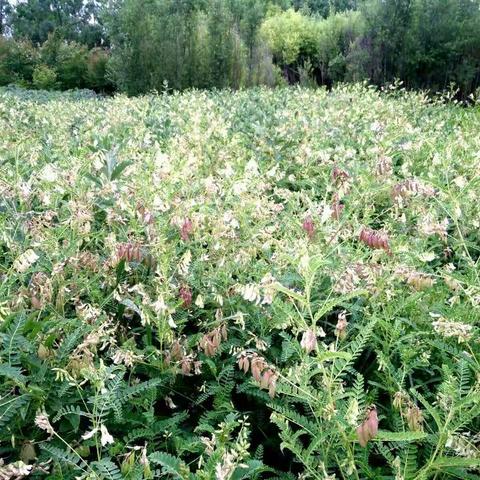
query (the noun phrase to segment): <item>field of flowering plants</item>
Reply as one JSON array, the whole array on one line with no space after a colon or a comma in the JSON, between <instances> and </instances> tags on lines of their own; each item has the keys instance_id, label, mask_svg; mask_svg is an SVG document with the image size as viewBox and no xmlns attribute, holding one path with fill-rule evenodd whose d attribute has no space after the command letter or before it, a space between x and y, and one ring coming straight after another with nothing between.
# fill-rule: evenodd
<instances>
[{"instance_id":1,"label":"field of flowering plants","mask_svg":"<svg viewBox=\"0 0 480 480\"><path fill-rule=\"evenodd\" d=\"M332 91L291 88L103 98L83 93L43 93L8 89L0 91L0 479L43 478L53 479L330 480L407 480L480 479L480 110L393 89L384 93L359 85L337 88Z\"/></svg>"}]
</instances>

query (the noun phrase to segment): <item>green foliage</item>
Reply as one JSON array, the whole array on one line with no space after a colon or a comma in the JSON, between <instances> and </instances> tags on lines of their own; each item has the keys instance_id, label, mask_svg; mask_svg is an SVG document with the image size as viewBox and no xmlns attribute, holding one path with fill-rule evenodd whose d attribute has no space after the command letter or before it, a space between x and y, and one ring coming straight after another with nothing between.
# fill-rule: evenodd
<instances>
[{"instance_id":1,"label":"green foliage","mask_svg":"<svg viewBox=\"0 0 480 480\"><path fill-rule=\"evenodd\" d=\"M9 14L9 24L15 38L26 38L36 44L42 44L53 32L57 32L64 40L80 42L92 47L99 45L105 40L103 28L99 20L101 9L107 3L103 0L27 0L21 2L17 2L14 8Z\"/></svg>"},{"instance_id":2,"label":"green foliage","mask_svg":"<svg viewBox=\"0 0 480 480\"><path fill-rule=\"evenodd\" d=\"M263 85L274 86L299 83L311 87L324 85L330 88L336 83L366 81L383 88L401 80L407 88L428 89L433 93L449 91L452 97L473 101L480 86L480 11L477 0L394 0L232 0L27 0L11 5L0 0L0 27L8 36L2 37L0 48L0 85L14 83L24 86L32 85L34 68L39 68L38 77L45 74L44 64L57 73L56 83L46 79L36 82L60 89L89 88L106 94L117 90L131 95L194 88L239 88Z\"/></svg>"},{"instance_id":3,"label":"green foliage","mask_svg":"<svg viewBox=\"0 0 480 480\"><path fill-rule=\"evenodd\" d=\"M57 84L57 73L51 68L46 65L39 65L34 68L32 82L33 86L38 89L50 90L55 88Z\"/></svg>"},{"instance_id":4,"label":"green foliage","mask_svg":"<svg viewBox=\"0 0 480 480\"><path fill-rule=\"evenodd\" d=\"M0 85L6 85L15 83L23 85L28 84L32 79L34 70L38 55L30 43L26 42L17 42L0 36Z\"/></svg>"},{"instance_id":5,"label":"green foliage","mask_svg":"<svg viewBox=\"0 0 480 480\"><path fill-rule=\"evenodd\" d=\"M314 58L318 54L317 34L317 22L313 19L299 12L290 9L286 11L266 19L262 26L261 32L275 59L281 64L298 64L305 60Z\"/></svg>"},{"instance_id":6,"label":"green foliage","mask_svg":"<svg viewBox=\"0 0 480 480\"><path fill-rule=\"evenodd\" d=\"M386 93L359 84L336 86L331 90L298 88L164 92L157 95L99 97L86 92L30 91L8 87L0 90L0 457L0 477L28 462L32 478L239 480L314 478L436 480L452 478L476 479L479 474L480 363L479 334L480 285L478 272L480 203L478 109L392 86ZM349 55L344 34L360 17L354 12L319 20L324 43L333 52L322 60L328 75L332 56ZM85 57L86 49L51 37L41 49L41 65ZM232 4L228 19L246 29L241 4ZM203 12L193 13L203 20L203 36L215 33Z\"/></svg>"}]
</instances>

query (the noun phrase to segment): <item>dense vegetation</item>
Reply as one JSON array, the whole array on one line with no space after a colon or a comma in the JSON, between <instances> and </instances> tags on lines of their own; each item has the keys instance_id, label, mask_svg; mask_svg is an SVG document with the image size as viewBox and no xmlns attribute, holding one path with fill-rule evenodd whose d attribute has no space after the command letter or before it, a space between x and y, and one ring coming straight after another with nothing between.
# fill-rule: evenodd
<instances>
[{"instance_id":1,"label":"dense vegetation","mask_svg":"<svg viewBox=\"0 0 480 480\"><path fill-rule=\"evenodd\" d=\"M480 147L478 107L466 108L393 89L386 94L359 85L313 90L296 88L163 94L159 96L100 98L87 93L52 93L7 89L0 94L0 478L101 479L316 479L475 480L480 476L480 279Z\"/></svg>"},{"instance_id":2,"label":"dense vegetation","mask_svg":"<svg viewBox=\"0 0 480 480\"><path fill-rule=\"evenodd\" d=\"M148 93L152 90L223 87L237 88L260 85L279 85L287 83L317 84L331 86L336 83L367 80L378 86L402 80L407 88L418 88L436 91L455 88L464 99L480 87L480 0L163 0L29 0L12 5L6 0L0 0L0 24L5 35L0 41L0 85L15 83L42 89L88 88L109 93L115 89L130 94Z\"/></svg>"}]
</instances>

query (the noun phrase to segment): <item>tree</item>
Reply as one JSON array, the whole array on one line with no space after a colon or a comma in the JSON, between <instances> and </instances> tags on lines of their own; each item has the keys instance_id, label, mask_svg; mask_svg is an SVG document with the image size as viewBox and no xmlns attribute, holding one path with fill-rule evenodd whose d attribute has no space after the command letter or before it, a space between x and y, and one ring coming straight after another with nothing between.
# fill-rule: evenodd
<instances>
[{"instance_id":1,"label":"tree","mask_svg":"<svg viewBox=\"0 0 480 480\"><path fill-rule=\"evenodd\" d=\"M18 4L12 14L11 25L14 37L28 39L35 44L41 44L47 40L49 34L56 30L65 40L82 42L90 47L106 43L104 27L100 24L100 13L105 0L29 0Z\"/></svg>"},{"instance_id":2,"label":"tree","mask_svg":"<svg viewBox=\"0 0 480 480\"><path fill-rule=\"evenodd\" d=\"M10 18L9 18L12 12L12 6L9 1L10 0L0 0L0 35L3 35L8 32L9 28L9 22Z\"/></svg>"}]
</instances>

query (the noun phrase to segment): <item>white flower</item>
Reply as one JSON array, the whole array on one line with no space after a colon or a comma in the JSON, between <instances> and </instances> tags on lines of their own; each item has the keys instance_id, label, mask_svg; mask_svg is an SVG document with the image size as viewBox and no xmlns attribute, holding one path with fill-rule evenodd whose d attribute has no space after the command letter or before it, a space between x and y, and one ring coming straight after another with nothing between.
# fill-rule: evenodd
<instances>
[{"instance_id":1,"label":"white flower","mask_svg":"<svg viewBox=\"0 0 480 480\"><path fill-rule=\"evenodd\" d=\"M165 398L165 402L167 406L171 409L174 409L178 407L176 406L171 398L172 397L166 396Z\"/></svg>"},{"instance_id":2,"label":"white flower","mask_svg":"<svg viewBox=\"0 0 480 480\"><path fill-rule=\"evenodd\" d=\"M41 172L39 177L43 180L50 182L54 182L58 179L59 173L58 169L53 166L52 164L47 164Z\"/></svg>"},{"instance_id":3,"label":"white flower","mask_svg":"<svg viewBox=\"0 0 480 480\"><path fill-rule=\"evenodd\" d=\"M200 295L198 295L195 301L195 305L200 308L204 308L204 301L202 296Z\"/></svg>"},{"instance_id":4,"label":"white flower","mask_svg":"<svg viewBox=\"0 0 480 480\"><path fill-rule=\"evenodd\" d=\"M89 432L85 433L81 438L84 440L87 440L91 438L97 433L98 429L99 428L95 428Z\"/></svg>"},{"instance_id":5,"label":"white flower","mask_svg":"<svg viewBox=\"0 0 480 480\"><path fill-rule=\"evenodd\" d=\"M107 446L105 445L110 444L114 443L114 439L113 438L109 433L106 427L102 424L100 427L101 435L101 442L102 446Z\"/></svg>"}]
</instances>

